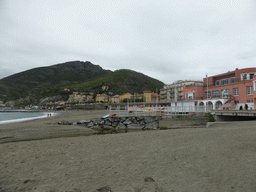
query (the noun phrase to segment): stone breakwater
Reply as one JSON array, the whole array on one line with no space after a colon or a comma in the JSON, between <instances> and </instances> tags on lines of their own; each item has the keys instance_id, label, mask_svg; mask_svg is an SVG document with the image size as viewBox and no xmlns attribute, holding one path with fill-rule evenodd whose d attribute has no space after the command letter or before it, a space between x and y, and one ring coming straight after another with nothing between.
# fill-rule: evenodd
<instances>
[{"instance_id":1,"label":"stone breakwater","mask_svg":"<svg viewBox=\"0 0 256 192\"><path fill-rule=\"evenodd\" d=\"M108 117L103 119L87 120L83 120L75 122L59 122L56 124L63 125L78 125L83 126L87 128L97 128L99 127L103 129L114 129L112 128L119 129L143 129L141 130L148 129L155 129L159 128L159 122L162 117L156 116L146 116L138 117L133 116L129 117Z\"/></svg>"}]
</instances>

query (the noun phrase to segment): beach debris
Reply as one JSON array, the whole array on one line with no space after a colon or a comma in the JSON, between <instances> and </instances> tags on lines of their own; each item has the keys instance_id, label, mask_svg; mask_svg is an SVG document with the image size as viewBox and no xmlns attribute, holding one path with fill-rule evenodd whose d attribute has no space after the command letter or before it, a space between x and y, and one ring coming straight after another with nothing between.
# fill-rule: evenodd
<instances>
[{"instance_id":1,"label":"beach debris","mask_svg":"<svg viewBox=\"0 0 256 192\"><path fill-rule=\"evenodd\" d=\"M81 120L76 123L78 124L88 124L92 121L88 120L90 121L86 120Z\"/></svg>"},{"instance_id":2,"label":"beach debris","mask_svg":"<svg viewBox=\"0 0 256 192\"><path fill-rule=\"evenodd\" d=\"M147 177L143 180L146 182L155 182L155 180L151 177Z\"/></svg>"},{"instance_id":3,"label":"beach debris","mask_svg":"<svg viewBox=\"0 0 256 192\"><path fill-rule=\"evenodd\" d=\"M25 184L29 182L35 182L37 180L32 180L28 179L22 182Z\"/></svg>"},{"instance_id":4,"label":"beach debris","mask_svg":"<svg viewBox=\"0 0 256 192\"><path fill-rule=\"evenodd\" d=\"M102 192L112 192L111 188L107 186L106 186L104 187L103 187L99 189L97 189L97 191Z\"/></svg>"},{"instance_id":5,"label":"beach debris","mask_svg":"<svg viewBox=\"0 0 256 192\"><path fill-rule=\"evenodd\" d=\"M74 123L66 121L64 122L58 122L59 125L72 125Z\"/></svg>"}]
</instances>

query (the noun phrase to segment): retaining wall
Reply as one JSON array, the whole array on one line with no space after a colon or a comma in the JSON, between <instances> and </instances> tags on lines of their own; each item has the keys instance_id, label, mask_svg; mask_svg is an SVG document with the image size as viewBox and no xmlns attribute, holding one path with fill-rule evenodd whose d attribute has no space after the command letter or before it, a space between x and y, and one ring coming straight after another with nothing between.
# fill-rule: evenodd
<instances>
[{"instance_id":1,"label":"retaining wall","mask_svg":"<svg viewBox=\"0 0 256 192\"><path fill-rule=\"evenodd\" d=\"M142 116L140 117L130 116L128 117L109 117L96 120L83 120L76 122L73 123L69 122L60 122L57 124L68 125L72 125L70 124L76 125L80 125L89 128L99 127L105 129L114 129L112 128L119 129L155 129L159 128L159 120L162 118L158 116Z\"/></svg>"}]
</instances>

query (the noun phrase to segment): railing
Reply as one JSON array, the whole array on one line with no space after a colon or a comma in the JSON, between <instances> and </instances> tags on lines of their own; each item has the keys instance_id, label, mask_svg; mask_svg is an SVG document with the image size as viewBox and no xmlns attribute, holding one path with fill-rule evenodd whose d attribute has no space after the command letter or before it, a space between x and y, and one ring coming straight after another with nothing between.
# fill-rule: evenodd
<instances>
[{"instance_id":1,"label":"railing","mask_svg":"<svg viewBox=\"0 0 256 192\"><path fill-rule=\"evenodd\" d=\"M164 116L169 117L179 115L191 115L201 113L209 112L213 109L212 108L208 106L199 106L201 107L193 106L172 106L162 107L158 105L153 105L148 107L140 106L132 105L134 106L128 106L128 105L123 108L119 106L113 107L114 106L109 106L109 114L111 114L114 116L122 117L133 116Z\"/></svg>"}]
</instances>

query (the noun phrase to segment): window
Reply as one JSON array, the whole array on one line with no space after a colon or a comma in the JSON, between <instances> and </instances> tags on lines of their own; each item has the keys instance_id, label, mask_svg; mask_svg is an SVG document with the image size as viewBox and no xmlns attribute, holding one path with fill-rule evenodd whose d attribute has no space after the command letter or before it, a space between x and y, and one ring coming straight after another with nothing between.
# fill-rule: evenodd
<instances>
[{"instance_id":1,"label":"window","mask_svg":"<svg viewBox=\"0 0 256 192\"><path fill-rule=\"evenodd\" d=\"M225 85L228 84L228 79L225 79L221 80L221 85Z\"/></svg>"},{"instance_id":2,"label":"window","mask_svg":"<svg viewBox=\"0 0 256 192\"><path fill-rule=\"evenodd\" d=\"M194 99L194 92L188 92L190 93L186 93L186 98L187 100L191 100Z\"/></svg>"},{"instance_id":3,"label":"window","mask_svg":"<svg viewBox=\"0 0 256 192\"><path fill-rule=\"evenodd\" d=\"M235 83L235 77L233 77L229 79L229 83L231 84Z\"/></svg>"},{"instance_id":4,"label":"window","mask_svg":"<svg viewBox=\"0 0 256 192\"><path fill-rule=\"evenodd\" d=\"M246 74L241 74L241 78L242 82L244 80L253 80L253 75L254 77L255 73L248 73Z\"/></svg>"},{"instance_id":5,"label":"window","mask_svg":"<svg viewBox=\"0 0 256 192\"><path fill-rule=\"evenodd\" d=\"M239 95L238 88L234 88L234 96L238 96Z\"/></svg>"},{"instance_id":6,"label":"window","mask_svg":"<svg viewBox=\"0 0 256 192\"><path fill-rule=\"evenodd\" d=\"M247 80L247 74L241 74L241 80Z\"/></svg>"},{"instance_id":7,"label":"window","mask_svg":"<svg viewBox=\"0 0 256 192\"><path fill-rule=\"evenodd\" d=\"M222 98L227 98L229 94L229 89L223 89L225 90L221 90L221 94Z\"/></svg>"},{"instance_id":8,"label":"window","mask_svg":"<svg viewBox=\"0 0 256 192\"><path fill-rule=\"evenodd\" d=\"M205 99L210 99L211 97L211 93L212 92L208 91L208 95L207 96L207 92L204 92Z\"/></svg>"},{"instance_id":9,"label":"window","mask_svg":"<svg viewBox=\"0 0 256 192\"><path fill-rule=\"evenodd\" d=\"M254 91L256 91L256 81L254 81L253 85L254 83Z\"/></svg>"},{"instance_id":10,"label":"window","mask_svg":"<svg viewBox=\"0 0 256 192\"><path fill-rule=\"evenodd\" d=\"M247 103L253 103L253 100L247 100Z\"/></svg>"},{"instance_id":11,"label":"window","mask_svg":"<svg viewBox=\"0 0 256 192\"><path fill-rule=\"evenodd\" d=\"M219 86L219 81L216 81L215 84L217 86Z\"/></svg>"},{"instance_id":12,"label":"window","mask_svg":"<svg viewBox=\"0 0 256 192\"><path fill-rule=\"evenodd\" d=\"M253 94L253 90L252 86L247 86L247 93L248 95L252 95Z\"/></svg>"},{"instance_id":13,"label":"window","mask_svg":"<svg viewBox=\"0 0 256 192\"><path fill-rule=\"evenodd\" d=\"M215 98L219 98L220 96L220 91L218 90L214 91L212 91L212 97Z\"/></svg>"}]
</instances>

